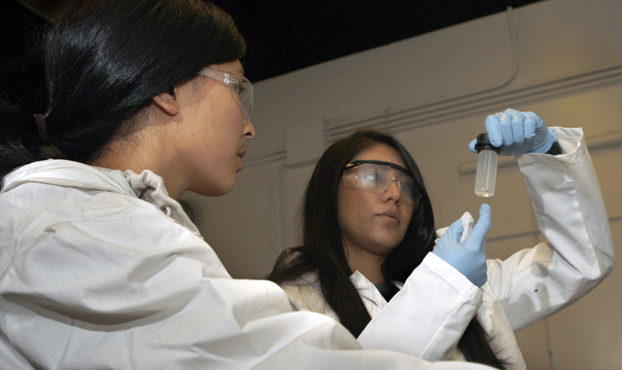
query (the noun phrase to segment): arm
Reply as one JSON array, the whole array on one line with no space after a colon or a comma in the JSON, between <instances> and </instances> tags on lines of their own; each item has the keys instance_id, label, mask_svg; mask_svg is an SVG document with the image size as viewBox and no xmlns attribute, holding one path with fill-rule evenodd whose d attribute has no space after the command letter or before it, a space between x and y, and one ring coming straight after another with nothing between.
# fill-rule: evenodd
<instances>
[{"instance_id":1,"label":"arm","mask_svg":"<svg viewBox=\"0 0 622 370\"><path fill-rule=\"evenodd\" d=\"M358 338L363 348L373 348L390 349L413 355L431 361L446 360L455 348L466 327L476 312L482 298L482 292L459 272L433 253L429 253L407 280L402 290L393 297L377 316L373 318Z\"/></svg>"},{"instance_id":2,"label":"arm","mask_svg":"<svg viewBox=\"0 0 622 370\"><path fill-rule=\"evenodd\" d=\"M581 129L551 128L551 132L556 136L563 150L563 154L555 156L546 154L526 153L518 157L520 169L524 177L540 230L548 241L533 248L518 252L504 261L489 261L489 286L504 305L513 330L517 331L569 305L591 290L610 273L615 264L612 239L603 199L590 156L587 150Z\"/></svg>"},{"instance_id":3,"label":"arm","mask_svg":"<svg viewBox=\"0 0 622 370\"><path fill-rule=\"evenodd\" d=\"M476 312L482 298L482 292L463 275L434 253L429 253L420 265L413 272L401 290L386 304L378 292L377 294L382 302L378 301L379 307L367 308L373 318L357 339L364 349L390 349L413 355L429 361L447 360L459 341L466 327ZM293 282L281 286L287 294L294 310L317 312L339 320L334 311L326 304L315 275L308 274ZM430 310L431 305L435 305L434 310Z\"/></svg>"}]
</instances>

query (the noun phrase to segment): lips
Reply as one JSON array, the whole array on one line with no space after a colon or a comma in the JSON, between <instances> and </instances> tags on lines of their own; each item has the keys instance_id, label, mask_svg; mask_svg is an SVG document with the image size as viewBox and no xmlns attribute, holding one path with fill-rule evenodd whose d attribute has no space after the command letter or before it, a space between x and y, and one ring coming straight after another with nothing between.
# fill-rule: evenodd
<instances>
[{"instance_id":1,"label":"lips","mask_svg":"<svg viewBox=\"0 0 622 370\"><path fill-rule=\"evenodd\" d=\"M398 221L397 216L397 212L395 211L390 210L382 213L379 213L378 216L382 216L390 218L396 220L394 221Z\"/></svg>"},{"instance_id":2,"label":"lips","mask_svg":"<svg viewBox=\"0 0 622 370\"><path fill-rule=\"evenodd\" d=\"M243 169L244 165L242 158L246 155L247 152L246 149L242 149L239 153L238 151L238 155L237 155L240 161L239 162L238 170L237 172L241 171Z\"/></svg>"}]
</instances>

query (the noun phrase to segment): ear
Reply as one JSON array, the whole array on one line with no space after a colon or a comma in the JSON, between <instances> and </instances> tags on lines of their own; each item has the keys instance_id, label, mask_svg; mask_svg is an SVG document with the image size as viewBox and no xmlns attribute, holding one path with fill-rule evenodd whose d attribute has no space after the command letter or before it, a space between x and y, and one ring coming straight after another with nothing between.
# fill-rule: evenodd
<instances>
[{"instance_id":1,"label":"ear","mask_svg":"<svg viewBox=\"0 0 622 370\"><path fill-rule=\"evenodd\" d=\"M153 98L154 103L161 109L166 113L170 115L176 115L179 111L179 105L175 98L174 91L172 90L169 92L165 92L158 95Z\"/></svg>"}]
</instances>

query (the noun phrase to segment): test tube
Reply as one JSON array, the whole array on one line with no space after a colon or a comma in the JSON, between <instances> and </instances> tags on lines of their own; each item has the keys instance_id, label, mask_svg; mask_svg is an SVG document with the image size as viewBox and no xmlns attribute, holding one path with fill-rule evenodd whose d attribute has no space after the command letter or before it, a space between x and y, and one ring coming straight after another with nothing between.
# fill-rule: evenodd
<instances>
[{"instance_id":1,"label":"test tube","mask_svg":"<svg viewBox=\"0 0 622 370\"><path fill-rule=\"evenodd\" d=\"M491 197L494 195L495 189L497 166L499 148L492 145L489 140L487 132L482 134L478 135L475 148L478 153L478 163L476 172L475 187L475 194L481 197Z\"/></svg>"}]
</instances>

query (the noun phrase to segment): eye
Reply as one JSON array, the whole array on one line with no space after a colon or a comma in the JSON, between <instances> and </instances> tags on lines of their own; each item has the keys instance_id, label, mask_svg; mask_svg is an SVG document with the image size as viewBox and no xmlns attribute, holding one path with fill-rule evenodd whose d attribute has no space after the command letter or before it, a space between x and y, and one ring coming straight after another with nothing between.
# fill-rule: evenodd
<instances>
[{"instance_id":1,"label":"eye","mask_svg":"<svg viewBox=\"0 0 622 370\"><path fill-rule=\"evenodd\" d=\"M368 182L377 184L382 182L382 176L379 172L375 171L373 172L369 172L365 174L364 179L364 180Z\"/></svg>"},{"instance_id":2,"label":"eye","mask_svg":"<svg viewBox=\"0 0 622 370\"><path fill-rule=\"evenodd\" d=\"M407 192L411 195L413 191L415 186L414 181L411 177L404 174L400 174L399 178L400 182L400 190L403 192Z\"/></svg>"},{"instance_id":3,"label":"eye","mask_svg":"<svg viewBox=\"0 0 622 370\"><path fill-rule=\"evenodd\" d=\"M405 193L412 194L413 188L414 187L412 183L408 182L403 182L405 183L401 183L401 189L400 187L401 192Z\"/></svg>"}]
</instances>

